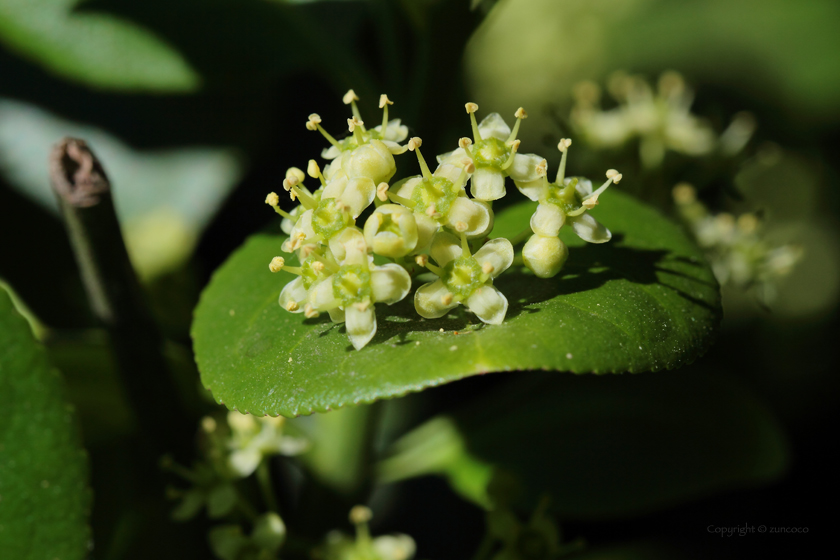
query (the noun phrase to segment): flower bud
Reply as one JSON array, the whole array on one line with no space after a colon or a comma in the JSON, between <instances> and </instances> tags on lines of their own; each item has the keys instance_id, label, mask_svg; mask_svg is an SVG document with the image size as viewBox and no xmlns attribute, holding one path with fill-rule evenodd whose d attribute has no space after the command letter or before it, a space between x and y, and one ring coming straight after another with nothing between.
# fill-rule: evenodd
<instances>
[{"instance_id":1,"label":"flower bud","mask_svg":"<svg viewBox=\"0 0 840 560\"><path fill-rule=\"evenodd\" d=\"M522 250L522 254L525 265L539 278L551 278L560 272L568 257L568 247L557 237L546 237L535 234L527 241Z\"/></svg>"}]
</instances>

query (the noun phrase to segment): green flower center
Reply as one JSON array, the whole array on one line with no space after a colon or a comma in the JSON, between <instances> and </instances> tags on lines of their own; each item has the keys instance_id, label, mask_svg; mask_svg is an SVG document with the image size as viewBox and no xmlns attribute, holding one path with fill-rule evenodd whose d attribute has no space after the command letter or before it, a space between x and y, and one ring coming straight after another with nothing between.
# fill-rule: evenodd
<instances>
[{"instance_id":1,"label":"green flower center","mask_svg":"<svg viewBox=\"0 0 840 560\"><path fill-rule=\"evenodd\" d=\"M344 308L355 303L360 303L366 300L372 300L371 279L369 270L361 265L344 265L340 267L338 272L333 275L333 289L334 297L341 301Z\"/></svg>"},{"instance_id":2,"label":"green flower center","mask_svg":"<svg viewBox=\"0 0 840 560\"><path fill-rule=\"evenodd\" d=\"M381 212L382 219L380 225L377 229L377 233L386 232L392 233L398 236L402 236L402 232L399 226L399 217L392 214Z\"/></svg>"},{"instance_id":3,"label":"green flower center","mask_svg":"<svg viewBox=\"0 0 840 560\"><path fill-rule=\"evenodd\" d=\"M560 187L553 183L549 185L548 194L546 198L546 202L557 206L567 215L571 212L575 211L581 208L581 201L575 188L578 183L578 178L572 178L568 185Z\"/></svg>"},{"instance_id":4,"label":"green flower center","mask_svg":"<svg viewBox=\"0 0 840 560\"><path fill-rule=\"evenodd\" d=\"M304 260L301 266L301 276L304 287L308 290L319 277L319 273L313 269L312 265L317 259L309 258Z\"/></svg>"},{"instance_id":5,"label":"green flower center","mask_svg":"<svg viewBox=\"0 0 840 560\"><path fill-rule=\"evenodd\" d=\"M481 267L474 257L460 257L452 261L446 265L442 279L447 288L456 301L462 301L468 298L479 288L484 284Z\"/></svg>"},{"instance_id":6,"label":"green flower center","mask_svg":"<svg viewBox=\"0 0 840 560\"><path fill-rule=\"evenodd\" d=\"M339 232L353 223L353 219L349 212L339 207L336 199L330 198L320 200L317 208L313 211L312 222L313 230L322 237L325 241L330 239Z\"/></svg>"},{"instance_id":7,"label":"green flower center","mask_svg":"<svg viewBox=\"0 0 840 560\"><path fill-rule=\"evenodd\" d=\"M359 134L362 136L363 141L359 143L355 134L351 134L343 139L338 141L338 147L340 151L352 151L362 145L369 143L373 140L382 140L383 138L382 134L375 130L371 129Z\"/></svg>"},{"instance_id":8,"label":"green flower center","mask_svg":"<svg viewBox=\"0 0 840 560\"><path fill-rule=\"evenodd\" d=\"M498 169L506 162L510 155L510 147L500 140L494 137L490 137L479 141L470 149L473 156L473 161L476 167L492 167Z\"/></svg>"},{"instance_id":9,"label":"green flower center","mask_svg":"<svg viewBox=\"0 0 840 560\"><path fill-rule=\"evenodd\" d=\"M415 204L414 211L424 213L431 207L434 206L434 212L439 214L438 221L444 221L450 210L453 202L459 196L460 188L444 177L433 176L429 178L423 178L420 183L415 186L412 195L412 201Z\"/></svg>"}]
</instances>

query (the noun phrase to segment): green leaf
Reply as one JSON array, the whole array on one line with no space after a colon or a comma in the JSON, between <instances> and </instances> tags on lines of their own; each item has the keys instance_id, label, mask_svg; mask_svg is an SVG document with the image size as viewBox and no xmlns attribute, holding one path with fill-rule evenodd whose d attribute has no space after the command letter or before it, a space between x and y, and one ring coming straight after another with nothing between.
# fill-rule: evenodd
<instances>
[{"instance_id":1,"label":"green leaf","mask_svg":"<svg viewBox=\"0 0 840 560\"><path fill-rule=\"evenodd\" d=\"M6 292L0 288L0 426L0 557L26 560L59 558L69 560L86 558L90 535L87 524L90 496L87 486L87 457L80 444L71 408L63 398L61 381L56 370L52 369L42 348L34 340L28 324L15 310Z\"/></svg>"},{"instance_id":2,"label":"green leaf","mask_svg":"<svg viewBox=\"0 0 840 560\"><path fill-rule=\"evenodd\" d=\"M720 318L718 285L700 253L679 228L653 210L622 193L611 191L594 214L615 233L611 243L590 246L573 236L563 235L571 250L564 274L546 281L514 269L502 275L495 284L511 302L504 325L486 326L461 308L438 320L423 320L415 313L411 296L393 307L377 306L378 334L362 351L353 351L342 325L330 323L327 318L306 321L302 314L289 314L277 304L282 286L293 278L288 274L271 275L267 265L280 251L282 237L265 234L253 235L215 274L197 306L192 332L197 361L204 386L230 408L253 413L291 416L394 397L480 373L534 369L598 373L671 369L693 360L708 348ZM528 227L532 203L520 203L500 213L496 220L498 231L507 235Z\"/></svg>"},{"instance_id":3,"label":"green leaf","mask_svg":"<svg viewBox=\"0 0 840 560\"><path fill-rule=\"evenodd\" d=\"M0 5L0 41L12 49L37 62L52 72L94 87L121 90L167 92L182 92L196 90L200 84L200 77L179 53L156 35L134 23L109 14L80 12L75 9L80 0L4 0Z\"/></svg>"},{"instance_id":4,"label":"green leaf","mask_svg":"<svg viewBox=\"0 0 840 560\"><path fill-rule=\"evenodd\" d=\"M522 497L533 503L545 492L551 496L553 510L564 518L584 519L633 515L659 509L724 490L767 482L783 473L787 465L788 450L785 437L771 412L747 388L697 369L675 375L652 373L633 376L579 377L542 375L515 388L509 387L454 415L472 460L486 462L516 475L526 491ZM459 468L459 463L453 460L451 469L443 469L444 474Z\"/></svg>"}]
</instances>

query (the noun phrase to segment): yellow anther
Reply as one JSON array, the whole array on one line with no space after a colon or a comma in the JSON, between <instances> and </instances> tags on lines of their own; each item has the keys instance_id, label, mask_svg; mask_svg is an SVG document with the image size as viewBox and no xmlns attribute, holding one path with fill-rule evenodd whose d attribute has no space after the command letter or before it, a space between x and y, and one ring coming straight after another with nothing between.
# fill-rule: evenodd
<instances>
[{"instance_id":1,"label":"yellow anther","mask_svg":"<svg viewBox=\"0 0 840 560\"><path fill-rule=\"evenodd\" d=\"M682 182L675 186L672 193L674 199L677 204L690 204L696 201L696 192L693 186L688 183Z\"/></svg>"},{"instance_id":2,"label":"yellow anther","mask_svg":"<svg viewBox=\"0 0 840 560\"><path fill-rule=\"evenodd\" d=\"M322 273L325 268L324 262L316 261L312 263L311 268L317 273Z\"/></svg>"},{"instance_id":3,"label":"yellow anther","mask_svg":"<svg viewBox=\"0 0 840 560\"><path fill-rule=\"evenodd\" d=\"M300 180L298 176L294 174L288 174L285 179L284 182L284 187L286 183L288 183L290 188L299 184Z\"/></svg>"},{"instance_id":4,"label":"yellow anther","mask_svg":"<svg viewBox=\"0 0 840 560\"><path fill-rule=\"evenodd\" d=\"M274 192L270 192L267 196L265 200L265 203L272 207L274 207L278 206L279 202L279 196Z\"/></svg>"},{"instance_id":5,"label":"yellow anther","mask_svg":"<svg viewBox=\"0 0 840 560\"><path fill-rule=\"evenodd\" d=\"M365 299L364 301L353 304L353 305L357 310L362 311L362 312L367 310L371 305L371 301L369 299Z\"/></svg>"},{"instance_id":6,"label":"yellow anther","mask_svg":"<svg viewBox=\"0 0 840 560\"><path fill-rule=\"evenodd\" d=\"M434 204L428 206L425 212L429 217L434 217L436 213L436 208Z\"/></svg>"},{"instance_id":7,"label":"yellow anther","mask_svg":"<svg viewBox=\"0 0 840 560\"><path fill-rule=\"evenodd\" d=\"M310 159L308 163L307 169L307 173L310 177L314 178L318 178L321 174L321 170L318 164L314 159Z\"/></svg>"},{"instance_id":8,"label":"yellow anther","mask_svg":"<svg viewBox=\"0 0 840 560\"><path fill-rule=\"evenodd\" d=\"M358 101L359 99L355 93L353 89L349 89L344 95L342 99L344 104L350 104L354 101Z\"/></svg>"},{"instance_id":9,"label":"yellow anther","mask_svg":"<svg viewBox=\"0 0 840 560\"><path fill-rule=\"evenodd\" d=\"M376 190L377 198L381 201L387 201L388 197L387 192L388 194L389 184L383 182L378 185Z\"/></svg>"},{"instance_id":10,"label":"yellow anther","mask_svg":"<svg viewBox=\"0 0 840 560\"><path fill-rule=\"evenodd\" d=\"M613 183L618 184L622 178L622 176L617 170L613 169L609 169L606 173L606 177L613 180Z\"/></svg>"},{"instance_id":11,"label":"yellow anther","mask_svg":"<svg viewBox=\"0 0 840 560\"><path fill-rule=\"evenodd\" d=\"M292 312L296 311L299 309L299 305L294 301L288 301L285 307L287 311Z\"/></svg>"},{"instance_id":12,"label":"yellow anther","mask_svg":"<svg viewBox=\"0 0 840 560\"><path fill-rule=\"evenodd\" d=\"M510 143L510 145L512 152L517 152L521 144L521 140L517 139Z\"/></svg>"},{"instance_id":13,"label":"yellow anther","mask_svg":"<svg viewBox=\"0 0 840 560\"><path fill-rule=\"evenodd\" d=\"M413 151L422 146L422 139L419 137L413 137L409 140L408 145L409 151Z\"/></svg>"},{"instance_id":14,"label":"yellow anther","mask_svg":"<svg viewBox=\"0 0 840 560\"><path fill-rule=\"evenodd\" d=\"M318 114L314 113L309 115L308 120L306 126L307 129L313 131L317 130L317 125L321 123L321 118Z\"/></svg>"},{"instance_id":15,"label":"yellow anther","mask_svg":"<svg viewBox=\"0 0 840 560\"><path fill-rule=\"evenodd\" d=\"M545 177L547 174L547 159L542 159L536 166L535 171L539 177Z\"/></svg>"},{"instance_id":16,"label":"yellow anther","mask_svg":"<svg viewBox=\"0 0 840 560\"><path fill-rule=\"evenodd\" d=\"M471 174L475 172L475 167L474 163L471 159L467 158L463 158L461 162L466 173Z\"/></svg>"},{"instance_id":17,"label":"yellow anther","mask_svg":"<svg viewBox=\"0 0 840 560\"><path fill-rule=\"evenodd\" d=\"M283 257L277 256L272 259L269 265L270 271L274 273L279 272L285 266L285 261Z\"/></svg>"},{"instance_id":18,"label":"yellow anther","mask_svg":"<svg viewBox=\"0 0 840 560\"><path fill-rule=\"evenodd\" d=\"M441 297L441 302L445 305L449 305L453 302L453 297L451 293L447 293Z\"/></svg>"},{"instance_id":19,"label":"yellow anther","mask_svg":"<svg viewBox=\"0 0 840 560\"><path fill-rule=\"evenodd\" d=\"M379 108L383 108L387 105L393 105L393 102L389 100L388 96L385 94L381 94L379 101Z\"/></svg>"},{"instance_id":20,"label":"yellow anther","mask_svg":"<svg viewBox=\"0 0 840 560\"><path fill-rule=\"evenodd\" d=\"M472 144L473 143L471 139L467 137L463 137L459 139L458 144L460 148L467 150Z\"/></svg>"},{"instance_id":21,"label":"yellow anther","mask_svg":"<svg viewBox=\"0 0 840 560\"><path fill-rule=\"evenodd\" d=\"M294 201L296 200L297 196L294 190L290 190L290 189L291 188L286 186L286 182L284 180L284 189L285 187L288 192L289 190L290 198L293 202Z\"/></svg>"},{"instance_id":22,"label":"yellow anther","mask_svg":"<svg viewBox=\"0 0 840 560\"><path fill-rule=\"evenodd\" d=\"M495 267L489 262L484 262L482 266L482 272L486 274L491 274L495 269Z\"/></svg>"},{"instance_id":23,"label":"yellow anther","mask_svg":"<svg viewBox=\"0 0 840 560\"><path fill-rule=\"evenodd\" d=\"M296 167L292 167L287 170L286 174L286 178L290 178L294 177L297 181L293 184L297 184L305 180L306 176L303 171Z\"/></svg>"},{"instance_id":24,"label":"yellow anther","mask_svg":"<svg viewBox=\"0 0 840 560\"><path fill-rule=\"evenodd\" d=\"M347 119L347 121L348 127L350 132L354 132L357 126L362 126L365 124L361 120L354 116L353 118Z\"/></svg>"},{"instance_id":25,"label":"yellow anther","mask_svg":"<svg viewBox=\"0 0 840 560\"><path fill-rule=\"evenodd\" d=\"M415 262L418 266L425 267L428 263L429 258L428 255L418 255L414 258Z\"/></svg>"},{"instance_id":26,"label":"yellow anther","mask_svg":"<svg viewBox=\"0 0 840 560\"><path fill-rule=\"evenodd\" d=\"M467 223L462 221L459 221L454 223L454 228L459 232L463 232L467 231L468 227L469 227Z\"/></svg>"},{"instance_id":27,"label":"yellow anther","mask_svg":"<svg viewBox=\"0 0 840 560\"><path fill-rule=\"evenodd\" d=\"M596 206L599 202L598 200L598 196L593 196L591 197L586 199L582 201L582 206L588 210L590 210Z\"/></svg>"},{"instance_id":28,"label":"yellow anther","mask_svg":"<svg viewBox=\"0 0 840 560\"><path fill-rule=\"evenodd\" d=\"M528 116L526 111L521 107L519 107L515 113L515 117L519 119L526 119Z\"/></svg>"},{"instance_id":29,"label":"yellow anther","mask_svg":"<svg viewBox=\"0 0 840 560\"><path fill-rule=\"evenodd\" d=\"M475 113L478 109L479 108L477 104L473 102L469 102L465 104L466 113L470 114Z\"/></svg>"},{"instance_id":30,"label":"yellow anther","mask_svg":"<svg viewBox=\"0 0 840 560\"><path fill-rule=\"evenodd\" d=\"M349 519L352 524L356 525L366 523L370 521L372 517L372 512L367 506L357 505L352 508L349 514Z\"/></svg>"},{"instance_id":31,"label":"yellow anther","mask_svg":"<svg viewBox=\"0 0 840 560\"><path fill-rule=\"evenodd\" d=\"M557 147L560 152L566 152L567 150L571 145L572 144L572 140L568 138L565 138L560 140Z\"/></svg>"},{"instance_id":32,"label":"yellow anther","mask_svg":"<svg viewBox=\"0 0 840 560\"><path fill-rule=\"evenodd\" d=\"M311 304L307 303L304 308L304 314L306 318L315 318L319 317L319 313Z\"/></svg>"}]
</instances>

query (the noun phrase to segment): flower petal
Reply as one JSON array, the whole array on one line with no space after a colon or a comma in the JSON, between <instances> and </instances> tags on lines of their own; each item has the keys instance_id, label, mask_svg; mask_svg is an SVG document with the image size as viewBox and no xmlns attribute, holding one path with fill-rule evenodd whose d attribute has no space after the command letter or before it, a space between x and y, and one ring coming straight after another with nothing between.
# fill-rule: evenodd
<instances>
[{"instance_id":1,"label":"flower petal","mask_svg":"<svg viewBox=\"0 0 840 560\"><path fill-rule=\"evenodd\" d=\"M404 299L411 289L411 278L405 269L401 266L395 263L390 263L380 266L372 267L371 274L371 287L374 301L385 303L390 305Z\"/></svg>"},{"instance_id":2,"label":"flower petal","mask_svg":"<svg viewBox=\"0 0 840 560\"><path fill-rule=\"evenodd\" d=\"M546 184L545 178L540 178L532 181L514 181L514 184L521 193L532 201L538 201L543 194Z\"/></svg>"},{"instance_id":3,"label":"flower petal","mask_svg":"<svg viewBox=\"0 0 840 560\"><path fill-rule=\"evenodd\" d=\"M383 140L395 142L400 142L406 139L408 135L408 127L404 125L401 125L401 119L392 119L387 122L385 133L382 132L382 125L378 125L374 129L382 135Z\"/></svg>"},{"instance_id":4,"label":"flower petal","mask_svg":"<svg viewBox=\"0 0 840 560\"><path fill-rule=\"evenodd\" d=\"M445 231L441 231L435 235L432 241L430 249L430 255L440 267L444 267L451 261L461 256L462 252L460 241L457 237Z\"/></svg>"},{"instance_id":5,"label":"flower petal","mask_svg":"<svg viewBox=\"0 0 840 560\"><path fill-rule=\"evenodd\" d=\"M415 309L420 316L431 319L441 317L459 304L452 299L448 305L444 303L445 296L451 295L441 279L439 279L433 282L425 284L416 290L414 299Z\"/></svg>"},{"instance_id":6,"label":"flower petal","mask_svg":"<svg viewBox=\"0 0 840 560\"><path fill-rule=\"evenodd\" d=\"M441 228L440 224L432 218L424 214L415 213L414 216L417 228L418 240L415 248L415 252L419 252L428 248L434 237L434 236Z\"/></svg>"},{"instance_id":7,"label":"flower petal","mask_svg":"<svg viewBox=\"0 0 840 560\"><path fill-rule=\"evenodd\" d=\"M454 184L457 183L463 170L463 168L452 163L445 163L438 166L434 173L434 176L443 177L449 180Z\"/></svg>"},{"instance_id":8,"label":"flower petal","mask_svg":"<svg viewBox=\"0 0 840 560\"><path fill-rule=\"evenodd\" d=\"M477 168L471 178L471 183L470 192L475 199L483 201L490 201L497 200L505 196L506 192L503 173L493 168Z\"/></svg>"},{"instance_id":9,"label":"flower petal","mask_svg":"<svg viewBox=\"0 0 840 560\"><path fill-rule=\"evenodd\" d=\"M322 150L321 156L323 159L327 159L331 160L339 156L341 152L338 147L334 146L330 146L329 148Z\"/></svg>"},{"instance_id":10,"label":"flower petal","mask_svg":"<svg viewBox=\"0 0 840 560\"><path fill-rule=\"evenodd\" d=\"M466 158L466 151L459 147L453 151L438 155L436 159L439 165L447 164L447 163L456 165L460 163L461 159Z\"/></svg>"},{"instance_id":11,"label":"flower petal","mask_svg":"<svg viewBox=\"0 0 840 560\"><path fill-rule=\"evenodd\" d=\"M514 250L510 241L505 238L497 238L489 241L482 246L473 256L482 267L485 263L489 263L493 268L491 275L494 278L510 267L514 258Z\"/></svg>"},{"instance_id":12,"label":"flower petal","mask_svg":"<svg viewBox=\"0 0 840 560\"><path fill-rule=\"evenodd\" d=\"M333 276L331 275L320 282L311 287L309 293L309 303L317 310L322 310L334 308L337 302L333 287Z\"/></svg>"},{"instance_id":13,"label":"flower petal","mask_svg":"<svg viewBox=\"0 0 840 560\"><path fill-rule=\"evenodd\" d=\"M328 311L330 318L333 323L341 323L345 322L345 313L343 309L336 307L337 308L329 309Z\"/></svg>"},{"instance_id":14,"label":"flower petal","mask_svg":"<svg viewBox=\"0 0 840 560\"><path fill-rule=\"evenodd\" d=\"M375 334L377 329L377 323L373 305L369 304L362 310L360 305L351 305L345 309L345 322L346 330L352 344L356 350L361 350L364 346L368 344Z\"/></svg>"},{"instance_id":15,"label":"flower petal","mask_svg":"<svg viewBox=\"0 0 840 560\"><path fill-rule=\"evenodd\" d=\"M482 322L489 324L501 324L504 320L508 307L508 302L505 296L496 288L490 284L485 284L470 296L465 302L468 309L477 315Z\"/></svg>"},{"instance_id":16,"label":"flower petal","mask_svg":"<svg viewBox=\"0 0 840 560\"><path fill-rule=\"evenodd\" d=\"M479 133L481 134L482 139L493 137L503 141L506 141L510 135L511 131L510 127L506 124L504 120L499 114L494 112L485 117L478 126Z\"/></svg>"},{"instance_id":17,"label":"flower petal","mask_svg":"<svg viewBox=\"0 0 840 560\"><path fill-rule=\"evenodd\" d=\"M508 171L509 176L516 181L533 181L540 178L537 172L537 166L542 162L544 158L535 154L521 154L517 153Z\"/></svg>"},{"instance_id":18,"label":"flower petal","mask_svg":"<svg viewBox=\"0 0 840 560\"><path fill-rule=\"evenodd\" d=\"M568 217L567 220L571 225L575 234L585 241L592 243L603 243L609 241L612 236L610 231L605 227L594 219L587 211L582 214L574 217Z\"/></svg>"},{"instance_id":19,"label":"flower petal","mask_svg":"<svg viewBox=\"0 0 840 560\"><path fill-rule=\"evenodd\" d=\"M458 197L452 203L450 211L447 216L448 224L452 228L457 230L456 226L459 222L466 224L467 228L464 232L466 236L470 238L481 237L487 234L493 228L493 213L488 203L464 197Z\"/></svg>"},{"instance_id":20,"label":"flower petal","mask_svg":"<svg viewBox=\"0 0 840 560\"><path fill-rule=\"evenodd\" d=\"M303 277L297 277L285 285L279 297L279 303L281 307L288 310L287 306L290 302L294 302L298 308L291 312L296 313L300 313L304 311L304 306L308 299L309 295L308 291L304 286Z\"/></svg>"},{"instance_id":21,"label":"flower petal","mask_svg":"<svg viewBox=\"0 0 840 560\"><path fill-rule=\"evenodd\" d=\"M535 212L531 217L530 222L530 226L533 232L544 237L556 237L564 224L566 219L565 213L559 207L554 204L546 203L544 204L540 203Z\"/></svg>"},{"instance_id":22,"label":"flower petal","mask_svg":"<svg viewBox=\"0 0 840 560\"><path fill-rule=\"evenodd\" d=\"M234 451L229 455L229 465L235 474L243 478L248 476L256 470L262 458L262 453L256 449L251 447L247 447L243 449Z\"/></svg>"},{"instance_id":23,"label":"flower petal","mask_svg":"<svg viewBox=\"0 0 840 560\"><path fill-rule=\"evenodd\" d=\"M329 248L335 258L344 264L359 264L365 262L362 257L366 256L367 247L362 232L357 228L352 226L346 228L334 236L329 241ZM350 260L354 262L344 262Z\"/></svg>"},{"instance_id":24,"label":"flower petal","mask_svg":"<svg viewBox=\"0 0 840 560\"><path fill-rule=\"evenodd\" d=\"M354 219L358 217L373 201L376 194L376 186L370 178L365 177L363 178L356 178L350 180L339 199L348 206Z\"/></svg>"},{"instance_id":25,"label":"flower petal","mask_svg":"<svg viewBox=\"0 0 840 560\"><path fill-rule=\"evenodd\" d=\"M411 199L415 186L422 181L422 176L413 176L399 181L393 185L392 190L399 196L411 200Z\"/></svg>"},{"instance_id":26,"label":"flower petal","mask_svg":"<svg viewBox=\"0 0 840 560\"><path fill-rule=\"evenodd\" d=\"M347 187L348 181L347 177L343 174L337 176L329 181L322 192L322 199L337 198L341 196Z\"/></svg>"}]
</instances>

